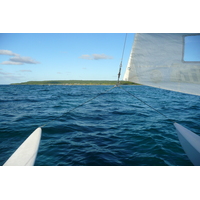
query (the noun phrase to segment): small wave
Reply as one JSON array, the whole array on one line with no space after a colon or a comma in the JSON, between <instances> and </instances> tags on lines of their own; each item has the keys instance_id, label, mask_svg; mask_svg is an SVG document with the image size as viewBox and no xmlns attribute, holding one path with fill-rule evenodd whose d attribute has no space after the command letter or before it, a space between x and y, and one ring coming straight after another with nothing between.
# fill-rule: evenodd
<instances>
[{"instance_id":1,"label":"small wave","mask_svg":"<svg viewBox=\"0 0 200 200\"><path fill-rule=\"evenodd\" d=\"M70 87L54 86L49 89L47 87L37 86L28 87L24 86L18 87L13 86L11 87L6 87L7 93L2 89L0 89L0 101L1 111L0 120L1 124L0 129L0 138L2 145L0 149L1 154L0 163L3 163L10 153L9 149L15 149L14 143L17 141L22 141L35 129L40 125L48 124L42 128L43 132L36 164L49 166L56 165L80 165L84 166L91 165L97 165L102 166L106 165L113 166L119 165L128 166L140 165L144 166L177 165L191 165L180 144L172 123L157 113L128 95L123 94L120 89L116 89L109 93L101 96L93 101L82 106L72 112L68 113L69 110L76 107L107 88L103 86L78 86ZM163 113L175 118L185 126L191 127L194 132L200 133L200 129L197 123L199 119L198 111L200 107L197 102L198 98L191 98L186 95L179 95L177 100L174 93L162 92L157 89L153 89L141 86L137 87L131 86L127 86L127 90L137 95L154 107Z\"/></svg>"}]
</instances>

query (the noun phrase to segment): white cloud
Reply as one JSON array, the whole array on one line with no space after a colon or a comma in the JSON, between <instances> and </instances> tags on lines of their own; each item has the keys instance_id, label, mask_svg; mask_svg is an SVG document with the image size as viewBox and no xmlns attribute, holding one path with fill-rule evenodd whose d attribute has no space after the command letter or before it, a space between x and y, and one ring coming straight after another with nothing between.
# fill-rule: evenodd
<instances>
[{"instance_id":1,"label":"white cloud","mask_svg":"<svg viewBox=\"0 0 200 200\"><path fill-rule=\"evenodd\" d=\"M5 65L22 65L24 63L18 62L8 61L4 61L0 64Z\"/></svg>"},{"instance_id":2,"label":"white cloud","mask_svg":"<svg viewBox=\"0 0 200 200\"><path fill-rule=\"evenodd\" d=\"M3 75L2 73L2 77L0 73L0 84L9 84L15 82L20 82L26 77L19 75L14 75L10 73L4 73Z\"/></svg>"},{"instance_id":3,"label":"white cloud","mask_svg":"<svg viewBox=\"0 0 200 200\"><path fill-rule=\"evenodd\" d=\"M38 64L39 62L34 60L30 57L23 57L18 54L11 52L13 51L7 50L0 50L0 55L4 55L15 56L13 57L12 57L8 60L10 61L5 61L1 63L0 64L5 65L22 65L26 63L27 64Z\"/></svg>"},{"instance_id":4,"label":"white cloud","mask_svg":"<svg viewBox=\"0 0 200 200\"><path fill-rule=\"evenodd\" d=\"M92 55L94 60L105 59L113 59L113 57L105 55L106 54L94 54Z\"/></svg>"},{"instance_id":5,"label":"white cloud","mask_svg":"<svg viewBox=\"0 0 200 200\"><path fill-rule=\"evenodd\" d=\"M35 64L40 63L36 61L29 57L25 57L17 56L15 57L10 58L10 61L21 63Z\"/></svg>"},{"instance_id":6,"label":"white cloud","mask_svg":"<svg viewBox=\"0 0 200 200\"><path fill-rule=\"evenodd\" d=\"M92 60L91 56L89 55L83 55L79 57L82 59L87 59Z\"/></svg>"},{"instance_id":7,"label":"white cloud","mask_svg":"<svg viewBox=\"0 0 200 200\"><path fill-rule=\"evenodd\" d=\"M16 73L4 72L2 69L0 72L0 84L9 84L15 82L20 82L26 77L19 75L21 74Z\"/></svg>"},{"instance_id":8,"label":"white cloud","mask_svg":"<svg viewBox=\"0 0 200 200\"><path fill-rule=\"evenodd\" d=\"M114 57L103 54L95 54L89 55L88 54L80 56L81 59L95 60L106 59L114 59L112 58Z\"/></svg>"},{"instance_id":9,"label":"white cloud","mask_svg":"<svg viewBox=\"0 0 200 200\"><path fill-rule=\"evenodd\" d=\"M18 56L20 55L12 52L13 51L7 50L0 50L0 55L7 55L14 56Z\"/></svg>"},{"instance_id":10,"label":"white cloud","mask_svg":"<svg viewBox=\"0 0 200 200\"><path fill-rule=\"evenodd\" d=\"M1 75L7 75L5 76L10 75L14 73L12 73L0 72Z\"/></svg>"},{"instance_id":11,"label":"white cloud","mask_svg":"<svg viewBox=\"0 0 200 200\"><path fill-rule=\"evenodd\" d=\"M20 72L33 72L30 70L20 70Z\"/></svg>"}]
</instances>

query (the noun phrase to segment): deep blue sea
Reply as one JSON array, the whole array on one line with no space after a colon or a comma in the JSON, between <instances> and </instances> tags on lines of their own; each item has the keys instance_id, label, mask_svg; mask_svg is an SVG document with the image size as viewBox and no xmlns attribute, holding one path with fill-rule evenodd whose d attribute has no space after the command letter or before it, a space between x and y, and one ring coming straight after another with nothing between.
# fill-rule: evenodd
<instances>
[{"instance_id":1,"label":"deep blue sea","mask_svg":"<svg viewBox=\"0 0 200 200\"><path fill-rule=\"evenodd\" d=\"M27 137L38 127L47 124L42 129L42 135L38 155L35 164L37 166L188 166L193 165L188 159L179 142L173 123L168 119L159 114L143 103L128 94L118 87L115 88L80 107L71 112L67 113L70 110L114 86L91 86L37 85L0 85L0 165L2 165ZM121 86L126 90L144 101L171 119L190 129L192 131L198 134L200 133L200 127L199 123L200 115L200 97L144 86Z\"/></svg>"}]
</instances>

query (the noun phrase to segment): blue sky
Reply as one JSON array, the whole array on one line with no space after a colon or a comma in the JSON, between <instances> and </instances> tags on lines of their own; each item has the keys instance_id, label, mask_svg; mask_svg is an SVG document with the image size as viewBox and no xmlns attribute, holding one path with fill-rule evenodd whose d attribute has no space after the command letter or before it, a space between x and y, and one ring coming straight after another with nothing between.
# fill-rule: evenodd
<instances>
[{"instance_id":1,"label":"blue sky","mask_svg":"<svg viewBox=\"0 0 200 200\"><path fill-rule=\"evenodd\" d=\"M121 59L125 36L125 33L0 33L0 84L7 84L28 81L57 80L117 80L117 76ZM130 32L127 36L126 45L124 55L121 79L122 79L124 74L130 53L134 38L134 34Z\"/></svg>"},{"instance_id":2,"label":"blue sky","mask_svg":"<svg viewBox=\"0 0 200 200\"><path fill-rule=\"evenodd\" d=\"M200 35L196 35L192 36L189 36L185 37L185 46L184 57L184 61L194 61L199 62L200 60Z\"/></svg>"},{"instance_id":3,"label":"blue sky","mask_svg":"<svg viewBox=\"0 0 200 200\"><path fill-rule=\"evenodd\" d=\"M117 76L121 59L125 36L125 33L0 33L0 84L6 84L23 82L28 81L57 80L117 80ZM196 36L185 37L185 44L184 61L200 61L200 35ZM134 33L128 33L125 48L121 78L122 79L124 74L134 39Z\"/></svg>"}]
</instances>

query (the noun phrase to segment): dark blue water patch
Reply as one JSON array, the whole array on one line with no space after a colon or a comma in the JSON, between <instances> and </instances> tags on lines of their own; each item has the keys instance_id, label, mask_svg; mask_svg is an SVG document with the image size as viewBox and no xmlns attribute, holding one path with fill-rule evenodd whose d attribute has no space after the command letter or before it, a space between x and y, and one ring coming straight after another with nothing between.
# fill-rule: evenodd
<instances>
[{"instance_id":1,"label":"dark blue water patch","mask_svg":"<svg viewBox=\"0 0 200 200\"><path fill-rule=\"evenodd\" d=\"M76 109L72 112L69 111L102 92L107 90L113 86L0 86L0 154L1 152L0 162L1 166L23 141L39 126L46 124L45 128L44 126L39 150L35 165L46 166L154 166L163 166L168 165L175 166L179 165L184 166L192 165L183 150L180 144L173 123L168 119L174 119L179 123L187 127L198 134L200 133L200 127L198 124L200 114L199 97L192 95L181 94L177 93L144 86L123 86L126 90L140 98L163 114L167 115L167 119L138 100L129 95L119 88L115 88L107 93L102 95L90 102Z\"/></svg>"}]
</instances>

